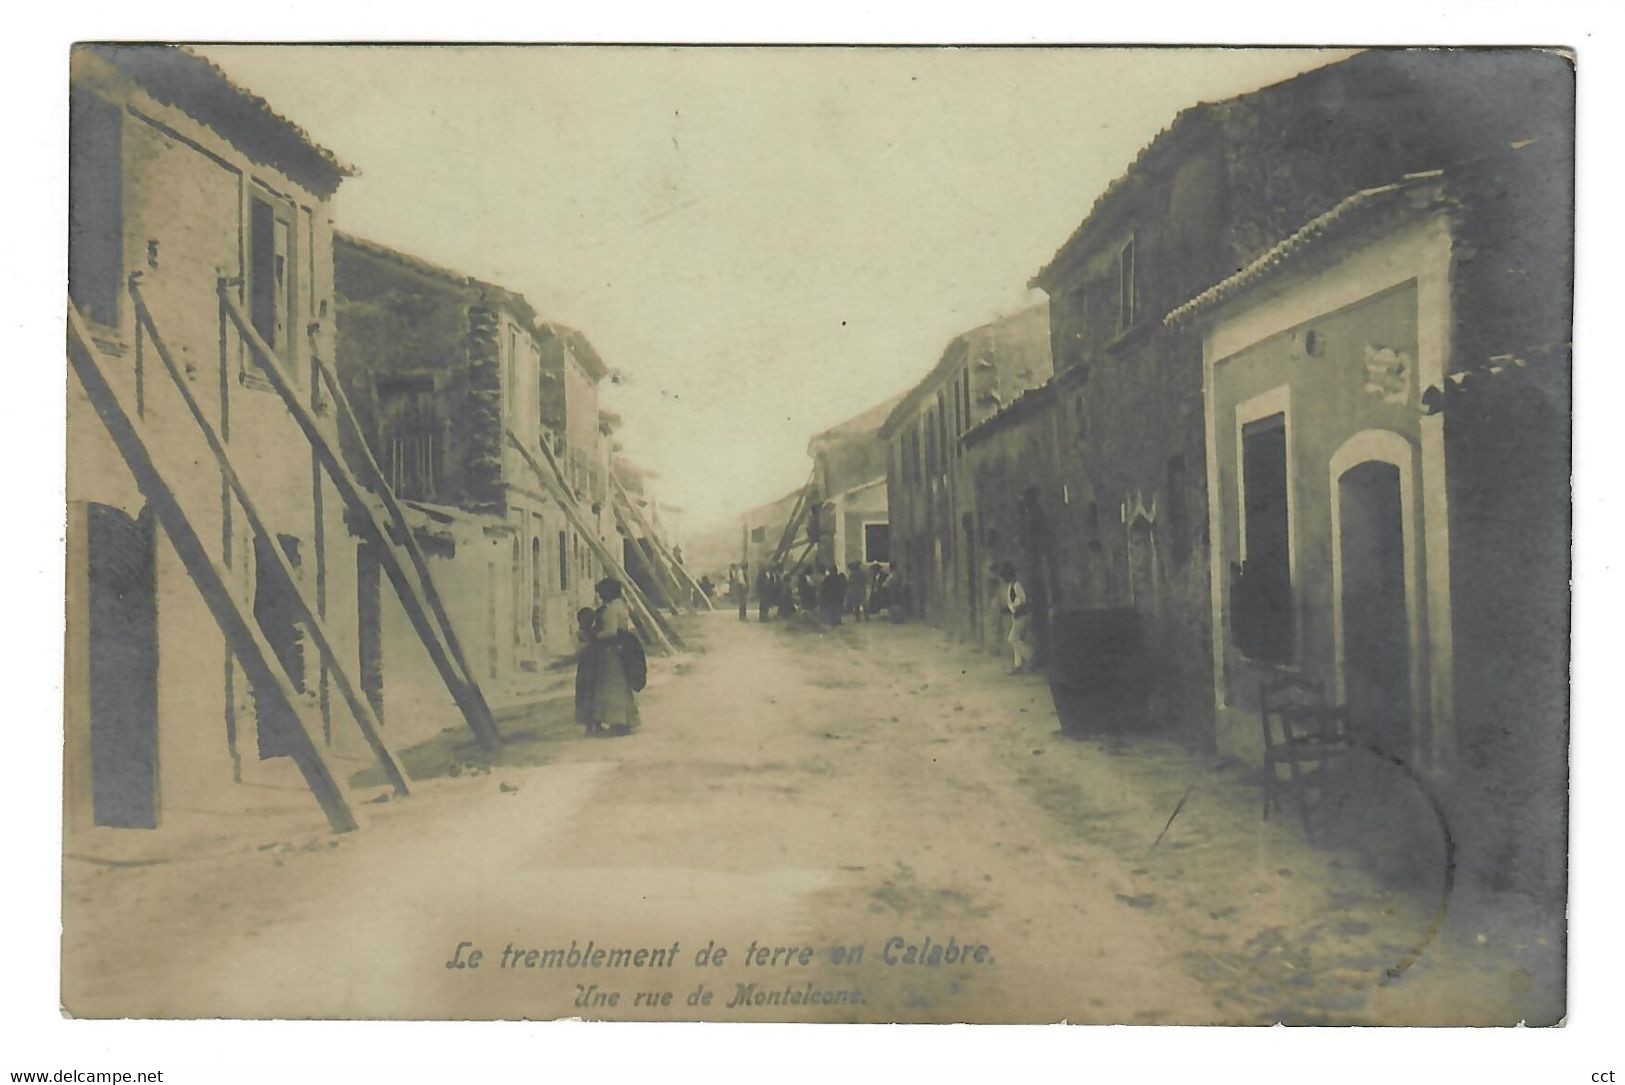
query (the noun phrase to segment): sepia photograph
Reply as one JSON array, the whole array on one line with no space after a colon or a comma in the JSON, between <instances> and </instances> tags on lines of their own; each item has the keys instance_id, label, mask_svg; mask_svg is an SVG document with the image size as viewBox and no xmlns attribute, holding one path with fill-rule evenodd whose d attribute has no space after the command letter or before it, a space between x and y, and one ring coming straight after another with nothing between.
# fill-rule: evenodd
<instances>
[{"instance_id":1,"label":"sepia photograph","mask_svg":"<svg viewBox=\"0 0 1625 1085\"><path fill-rule=\"evenodd\" d=\"M68 1018L1553 1027L1569 1014L1569 717L1577 53L1554 46L1439 48L197 44L81 41L65 59L69 133L60 1006Z\"/></svg>"}]
</instances>

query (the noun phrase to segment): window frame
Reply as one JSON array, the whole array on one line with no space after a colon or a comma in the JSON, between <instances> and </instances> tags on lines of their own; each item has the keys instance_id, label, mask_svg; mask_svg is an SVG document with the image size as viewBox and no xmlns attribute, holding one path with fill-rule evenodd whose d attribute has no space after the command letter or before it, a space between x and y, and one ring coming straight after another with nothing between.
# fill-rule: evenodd
<instances>
[{"instance_id":1,"label":"window frame","mask_svg":"<svg viewBox=\"0 0 1625 1085\"><path fill-rule=\"evenodd\" d=\"M1126 332L1138 323L1140 316L1139 310L1137 233L1131 233L1128 238L1119 248L1117 256L1118 298L1118 333Z\"/></svg>"}]
</instances>

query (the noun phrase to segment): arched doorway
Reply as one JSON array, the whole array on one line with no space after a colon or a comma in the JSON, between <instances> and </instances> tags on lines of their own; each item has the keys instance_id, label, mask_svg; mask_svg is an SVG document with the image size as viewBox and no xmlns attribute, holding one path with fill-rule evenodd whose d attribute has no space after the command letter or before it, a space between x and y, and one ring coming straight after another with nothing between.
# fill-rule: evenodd
<instances>
[{"instance_id":1,"label":"arched doorway","mask_svg":"<svg viewBox=\"0 0 1625 1085\"><path fill-rule=\"evenodd\" d=\"M1409 763L1413 746L1411 671L1412 642L1407 607L1403 493L1400 467L1388 462L1366 461L1350 468L1338 478L1342 673L1351 722L1361 738L1386 755Z\"/></svg>"},{"instance_id":2,"label":"arched doorway","mask_svg":"<svg viewBox=\"0 0 1625 1085\"><path fill-rule=\"evenodd\" d=\"M88 553L88 609L91 793L94 824L132 828L155 828L158 822L157 610L153 531L151 517L132 518L117 508L93 503L86 505Z\"/></svg>"}]
</instances>

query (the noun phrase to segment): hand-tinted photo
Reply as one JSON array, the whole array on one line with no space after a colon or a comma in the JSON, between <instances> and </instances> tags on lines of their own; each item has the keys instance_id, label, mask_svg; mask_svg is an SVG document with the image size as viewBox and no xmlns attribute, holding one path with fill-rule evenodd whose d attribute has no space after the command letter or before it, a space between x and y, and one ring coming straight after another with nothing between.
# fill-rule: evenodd
<instances>
[{"instance_id":1,"label":"hand-tinted photo","mask_svg":"<svg viewBox=\"0 0 1625 1085\"><path fill-rule=\"evenodd\" d=\"M529 1019L1148 1024L1547 1025L1565 1018L1574 56L1557 50L84 45L72 49L62 1005L71 1017Z\"/></svg>"}]
</instances>

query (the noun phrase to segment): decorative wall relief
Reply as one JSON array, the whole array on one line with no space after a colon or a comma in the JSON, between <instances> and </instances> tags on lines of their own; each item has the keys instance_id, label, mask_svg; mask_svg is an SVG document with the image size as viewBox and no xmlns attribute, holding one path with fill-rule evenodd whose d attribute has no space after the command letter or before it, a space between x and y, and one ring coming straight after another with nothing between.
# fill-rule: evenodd
<instances>
[{"instance_id":1,"label":"decorative wall relief","mask_svg":"<svg viewBox=\"0 0 1625 1085\"><path fill-rule=\"evenodd\" d=\"M1366 345L1365 350L1365 391L1381 397L1386 403L1403 404L1408 401L1410 393L1411 373L1413 368L1411 356L1406 352Z\"/></svg>"}]
</instances>

